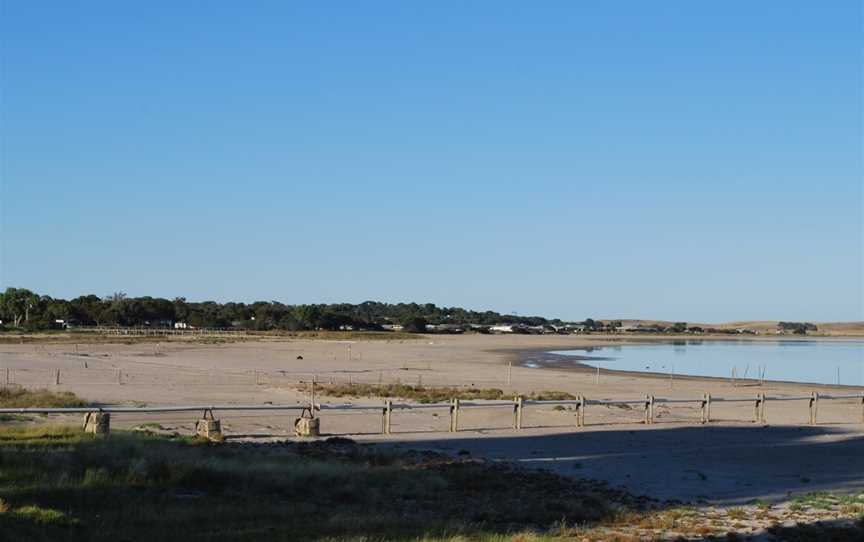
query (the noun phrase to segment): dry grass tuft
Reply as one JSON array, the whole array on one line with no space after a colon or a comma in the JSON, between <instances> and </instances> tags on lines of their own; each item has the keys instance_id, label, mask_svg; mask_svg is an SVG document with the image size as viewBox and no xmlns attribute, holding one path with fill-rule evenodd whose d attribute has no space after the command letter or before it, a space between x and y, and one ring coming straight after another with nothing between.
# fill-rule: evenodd
<instances>
[{"instance_id":1,"label":"dry grass tuft","mask_svg":"<svg viewBox=\"0 0 864 542\"><path fill-rule=\"evenodd\" d=\"M0 389L0 408L57 407L76 407L87 406L86 402L70 392L54 392L44 389L31 390L15 387L7 387Z\"/></svg>"},{"instance_id":2,"label":"dry grass tuft","mask_svg":"<svg viewBox=\"0 0 864 542\"><path fill-rule=\"evenodd\" d=\"M451 386L441 387L401 384L383 384L379 385L359 383L349 384L316 384L315 389L318 394L331 397L369 397L396 398L415 401L426 404L446 402L457 398L461 400L508 400L513 398L512 394L505 393L502 389L494 388L456 387ZM576 397L566 392L550 391L540 391L529 394L525 399L536 400L572 400ZM309 384L304 384L297 387L302 391L309 393Z\"/></svg>"}]
</instances>

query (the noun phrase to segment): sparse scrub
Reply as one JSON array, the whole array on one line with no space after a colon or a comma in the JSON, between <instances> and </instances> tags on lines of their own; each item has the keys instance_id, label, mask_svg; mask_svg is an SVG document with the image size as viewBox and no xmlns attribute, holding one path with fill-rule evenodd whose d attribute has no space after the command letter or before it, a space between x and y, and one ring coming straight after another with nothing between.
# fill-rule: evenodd
<instances>
[{"instance_id":1,"label":"sparse scrub","mask_svg":"<svg viewBox=\"0 0 864 542\"><path fill-rule=\"evenodd\" d=\"M729 508L726 512L727 517L733 520L738 521L746 519L748 513L742 508Z\"/></svg>"},{"instance_id":2,"label":"sparse scrub","mask_svg":"<svg viewBox=\"0 0 864 542\"><path fill-rule=\"evenodd\" d=\"M184 438L171 439L139 433L114 432L109 439L94 439L73 428L35 426L24 428L0 428L0 462L3 466L0 494L6 512L0 513L0 539L88 541L141 540L353 540L478 540L511 540L515 534L540 526L549 527L562 519L575 524L595 523L609 516L614 508L631 502L627 494L590 482L581 482L544 472L524 471L501 465L490 465L428 453L397 454L343 440L260 447L215 445ZM544 534L527 540L550 540Z\"/></svg>"},{"instance_id":3,"label":"sparse scrub","mask_svg":"<svg viewBox=\"0 0 864 542\"><path fill-rule=\"evenodd\" d=\"M803 509L809 508L819 510L829 510L840 505L842 503L848 503L854 497L842 497L824 492L812 492L806 494L797 496L792 499L793 505L798 505Z\"/></svg>"},{"instance_id":4,"label":"sparse scrub","mask_svg":"<svg viewBox=\"0 0 864 542\"><path fill-rule=\"evenodd\" d=\"M567 392L543 390L538 392L533 392L526 397L528 399L542 401L552 401L573 400L577 397Z\"/></svg>"},{"instance_id":5,"label":"sparse scrub","mask_svg":"<svg viewBox=\"0 0 864 542\"><path fill-rule=\"evenodd\" d=\"M270 331L266 332L252 331L248 332L248 337L259 337L263 338L272 337L286 337L298 339L314 340L318 339L327 340L382 341L392 341L420 339L424 336L419 334L399 331L344 331L310 330L308 331Z\"/></svg>"},{"instance_id":6,"label":"sparse scrub","mask_svg":"<svg viewBox=\"0 0 864 542\"><path fill-rule=\"evenodd\" d=\"M447 387L437 387L417 386L405 384L384 384L378 385L370 384L357 383L353 384L316 384L315 389L318 394L331 397L369 397L396 398L415 401L426 404L444 402L457 398L461 400L505 400L514 398L512 394L508 394L499 388ZM525 399L538 400L572 400L576 397L566 392L548 391L530 393ZM308 383L299 387L302 391L309 392Z\"/></svg>"},{"instance_id":7,"label":"sparse scrub","mask_svg":"<svg viewBox=\"0 0 864 542\"><path fill-rule=\"evenodd\" d=\"M0 408L17 408L40 407L52 408L55 407L76 407L87 406L86 402L70 392L54 392L43 389L31 390L15 387L7 387L5 388L0 388Z\"/></svg>"},{"instance_id":8,"label":"sparse scrub","mask_svg":"<svg viewBox=\"0 0 864 542\"><path fill-rule=\"evenodd\" d=\"M184 437L162 437L144 433L115 431L109 439L95 439L74 427L25 426L0 428L0 540L73 541L158 540L162 542L208 540L352 541L357 542L409 541L436 542L538 542L644 540L669 531L707 537L745 527L743 521L760 503L717 513L689 507L665 508L594 481L569 479L555 474L472 460L468 453L458 459L430 452L403 452L357 444L348 439L265 445L219 445ZM788 540L860 540L861 526L809 525L787 528L773 526ZM795 505L810 499L834 499L842 506L858 506L864 495L838 496L822 494L801 497Z\"/></svg>"}]
</instances>

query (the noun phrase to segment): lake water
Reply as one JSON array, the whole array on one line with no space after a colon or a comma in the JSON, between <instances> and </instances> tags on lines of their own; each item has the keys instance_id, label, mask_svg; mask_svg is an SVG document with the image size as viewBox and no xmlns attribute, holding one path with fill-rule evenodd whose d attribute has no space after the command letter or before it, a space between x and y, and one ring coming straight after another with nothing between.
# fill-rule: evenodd
<instances>
[{"instance_id":1,"label":"lake water","mask_svg":"<svg viewBox=\"0 0 864 542\"><path fill-rule=\"evenodd\" d=\"M606 369L700 376L729 377L734 367L739 378L757 378L764 367L765 379L798 382L864 386L864 340L822 341L817 340L731 341L686 340L655 343L635 343L616 346L601 346L575 350L551 352L558 355L580 356L579 363Z\"/></svg>"}]
</instances>

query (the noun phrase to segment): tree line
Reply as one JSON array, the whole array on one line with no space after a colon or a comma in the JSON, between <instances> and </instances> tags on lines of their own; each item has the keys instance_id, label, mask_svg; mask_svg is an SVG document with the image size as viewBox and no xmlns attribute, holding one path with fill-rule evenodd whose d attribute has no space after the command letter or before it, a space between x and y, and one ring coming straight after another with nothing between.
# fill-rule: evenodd
<instances>
[{"instance_id":1,"label":"tree line","mask_svg":"<svg viewBox=\"0 0 864 542\"><path fill-rule=\"evenodd\" d=\"M809 322L779 322L778 327L780 330L793 332L795 334L805 334L809 331L817 331L817 326Z\"/></svg>"},{"instance_id":2,"label":"tree line","mask_svg":"<svg viewBox=\"0 0 864 542\"><path fill-rule=\"evenodd\" d=\"M256 330L335 330L348 328L362 330L379 330L388 324L404 325L407 331L423 331L426 323L462 326L473 324L488 325L501 323L534 326L563 324L560 320L533 316L520 316L489 311L475 311L457 307L440 307L434 304L365 302L358 304L287 304L276 301L259 301L248 303L204 301L193 302L181 297L170 299L149 297L130 297L121 292L105 296L85 295L68 300L42 295L23 288L7 288L0 296L0 317L4 328L43 330L62 325L171 327L176 321L198 328L232 328Z\"/></svg>"}]
</instances>

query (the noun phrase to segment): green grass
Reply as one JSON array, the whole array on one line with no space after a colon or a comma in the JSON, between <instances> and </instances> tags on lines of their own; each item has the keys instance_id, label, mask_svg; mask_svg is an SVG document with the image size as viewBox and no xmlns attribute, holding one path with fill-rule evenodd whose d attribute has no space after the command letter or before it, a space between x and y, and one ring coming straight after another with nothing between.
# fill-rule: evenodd
<instances>
[{"instance_id":1,"label":"green grass","mask_svg":"<svg viewBox=\"0 0 864 542\"><path fill-rule=\"evenodd\" d=\"M418 386L403 384L383 384L379 385L356 383L354 384L316 384L315 389L317 394L333 397L369 397L396 398L416 401L420 403L435 403L444 402L457 398L461 400L509 400L514 398L513 394L509 394L498 388L444 387ZM571 400L577 397L565 392L551 391L540 391L529 394L525 399L538 400ZM308 393L309 389L308 384L298 387L303 391Z\"/></svg>"},{"instance_id":2,"label":"green grass","mask_svg":"<svg viewBox=\"0 0 864 542\"><path fill-rule=\"evenodd\" d=\"M594 481L568 479L545 471L523 470L502 464L454 458L429 452L401 452L356 444L346 439L255 446L215 444L189 438L116 431L107 439L94 439L76 427L25 426L0 427L0 541L138 541L181 542L210 541L496 542L633 541L644 539L632 529L641 529L642 534L671 531L709 535L718 529L706 526L701 510L682 506L656 507ZM861 540L862 528L812 525L771 528L785 540ZM857 506L864 501L864 495L839 496L819 493L803 496L796 501L801 506L829 500L840 506ZM742 518L748 514L741 507L728 510L729 519Z\"/></svg>"},{"instance_id":3,"label":"green grass","mask_svg":"<svg viewBox=\"0 0 864 542\"><path fill-rule=\"evenodd\" d=\"M399 454L343 441L291 444L263 447L213 444L186 438L170 438L138 433L113 432L109 439L95 439L74 428L30 426L0 429L0 540L44 541L197 540L366 540L453 540L512 540L511 534L549 528L560 522L583 525L609 518L631 502L625 494L597 485L538 471L524 471L501 465L454 459L430 453ZM546 535L523 539L546 540Z\"/></svg>"},{"instance_id":4,"label":"green grass","mask_svg":"<svg viewBox=\"0 0 864 542\"><path fill-rule=\"evenodd\" d=\"M86 402L70 392L54 392L44 389L30 390L17 387L8 387L4 388L0 388L0 408L54 407L76 407L87 406Z\"/></svg>"},{"instance_id":5,"label":"green grass","mask_svg":"<svg viewBox=\"0 0 864 542\"><path fill-rule=\"evenodd\" d=\"M808 508L816 510L828 510L845 507L852 509L857 509L864 512L864 493L840 495L821 491L819 492L812 492L801 495L797 495L791 499L791 505L800 511Z\"/></svg>"}]
</instances>

